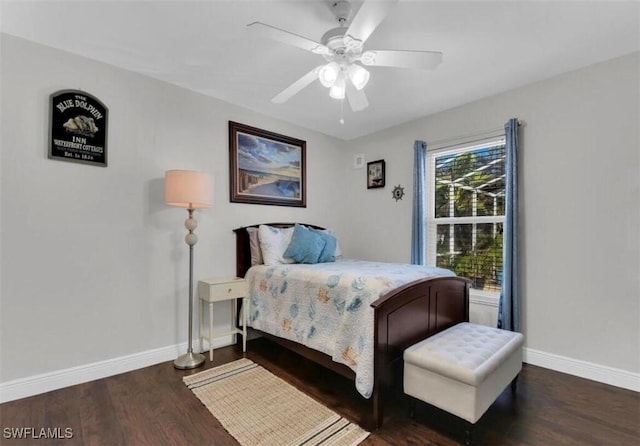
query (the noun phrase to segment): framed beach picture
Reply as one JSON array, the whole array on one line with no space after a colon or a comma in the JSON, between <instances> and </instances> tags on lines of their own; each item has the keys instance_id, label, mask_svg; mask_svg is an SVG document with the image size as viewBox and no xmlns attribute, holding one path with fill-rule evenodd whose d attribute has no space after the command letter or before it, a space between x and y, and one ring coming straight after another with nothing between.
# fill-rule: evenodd
<instances>
[{"instance_id":1,"label":"framed beach picture","mask_svg":"<svg viewBox=\"0 0 640 446\"><path fill-rule=\"evenodd\" d=\"M229 121L230 171L230 202L286 206L306 207L306 141Z\"/></svg>"},{"instance_id":2,"label":"framed beach picture","mask_svg":"<svg viewBox=\"0 0 640 446\"><path fill-rule=\"evenodd\" d=\"M367 189L376 188L383 188L385 185L385 160L378 160L367 163Z\"/></svg>"}]
</instances>

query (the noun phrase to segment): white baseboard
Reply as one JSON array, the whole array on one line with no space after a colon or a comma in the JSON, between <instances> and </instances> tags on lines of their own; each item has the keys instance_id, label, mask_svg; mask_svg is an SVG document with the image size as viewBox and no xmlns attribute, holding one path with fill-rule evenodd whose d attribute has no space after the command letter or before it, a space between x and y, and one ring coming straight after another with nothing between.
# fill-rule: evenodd
<instances>
[{"instance_id":1,"label":"white baseboard","mask_svg":"<svg viewBox=\"0 0 640 446\"><path fill-rule=\"evenodd\" d=\"M187 350L187 342L181 344L161 348L90 364L38 375L11 381L0 384L0 403L7 402L111 376L172 360ZM619 387L640 392L640 374L548 353L532 349L524 348L523 358L526 363ZM214 348L224 347L233 344L233 336L228 336L214 341ZM197 339L192 345L199 346Z\"/></svg>"},{"instance_id":2,"label":"white baseboard","mask_svg":"<svg viewBox=\"0 0 640 446\"><path fill-rule=\"evenodd\" d=\"M544 352L528 348L523 349L523 361L526 363L584 378L618 387L640 392L640 374L606 366Z\"/></svg>"},{"instance_id":3,"label":"white baseboard","mask_svg":"<svg viewBox=\"0 0 640 446\"><path fill-rule=\"evenodd\" d=\"M525 347L523 351L523 359L526 363L599 382L635 391L640 393L640 373L635 373L619 369L549 353ZM481 323L491 326L495 326L495 313L490 313L492 317L488 317L480 310L484 307L488 311L497 311L498 305L498 299L491 294L472 290L469 303L477 305L475 317Z\"/></svg>"},{"instance_id":4,"label":"white baseboard","mask_svg":"<svg viewBox=\"0 0 640 446\"><path fill-rule=\"evenodd\" d=\"M181 344L155 349L121 357L85 365L32 376L11 381L0 383L0 403L7 402L99 379L135 370L164 362L173 360L187 351L187 341ZM216 348L232 345L234 341L233 335L216 339L212 345ZM199 340L193 340L194 350L199 347ZM205 342L204 348L208 347Z\"/></svg>"}]
</instances>

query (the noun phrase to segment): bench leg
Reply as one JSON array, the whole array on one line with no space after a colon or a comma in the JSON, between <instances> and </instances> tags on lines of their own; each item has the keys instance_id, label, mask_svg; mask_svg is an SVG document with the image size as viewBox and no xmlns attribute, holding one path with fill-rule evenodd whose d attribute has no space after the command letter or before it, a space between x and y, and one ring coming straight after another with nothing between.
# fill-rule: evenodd
<instances>
[{"instance_id":1,"label":"bench leg","mask_svg":"<svg viewBox=\"0 0 640 446\"><path fill-rule=\"evenodd\" d=\"M516 376L511 382L510 386L512 394L516 394L517 387L517 383L518 377L520 375L516 375Z\"/></svg>"},{"instance_id":2,"label":"bench leg","mask_svg":"<svg viewBox=\"0 0 640 446\"><path fill-rule=\"evenodd\" d=\"M415 417L416 404L416 400L414 398L410 397L409 398L409 417L412 419L416 418Z\"/></svg>"},{"instance_id":3,"label":"bench leg","mask_svg":"<svg viewBox=\"0 0 640 446\"><path fill-rule=\"evenodd\" d=\"M470 446L473 445L473 436L474 424L467 422L466 421L465 437L464 441L466 446Z\"/></svg>"}]
</instances>

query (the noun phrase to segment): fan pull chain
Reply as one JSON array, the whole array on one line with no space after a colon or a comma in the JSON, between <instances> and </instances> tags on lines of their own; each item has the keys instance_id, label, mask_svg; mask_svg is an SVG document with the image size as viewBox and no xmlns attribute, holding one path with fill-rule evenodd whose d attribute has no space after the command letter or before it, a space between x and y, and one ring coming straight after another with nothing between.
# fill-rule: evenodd
<instances>
[{"instance_id":1,"label":"fan pull chain","mask_svg":"<svg viewBox=\"0 0 640 446\"><path fill-rule=\"evenodd\" d=\"M341 116L340 121L339 121L341 125L344 125L344 96L341 100Z\"/></svg>"}]
</instances>

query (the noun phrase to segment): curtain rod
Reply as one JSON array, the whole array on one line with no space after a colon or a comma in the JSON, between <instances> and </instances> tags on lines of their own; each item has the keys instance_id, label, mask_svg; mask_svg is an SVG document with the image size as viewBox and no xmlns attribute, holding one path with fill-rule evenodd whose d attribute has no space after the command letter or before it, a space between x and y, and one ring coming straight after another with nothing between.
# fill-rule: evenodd
<instances>
[{"instance_id":1,"label":"curtain rod","mask_svg":"<svg viewBox=\"0 0 640 446\"><path fill-rule=\"evenodd\" d=\"M504 127L499 127L497 128L489 129L460 136L446 138L429 142L427 140L427 151L444 149L462 144L468 144L503 135L504 137L505 131ZM518 120L518 126L520 127L524 125L523 121Z\"/></svg>"}]
</instances>

